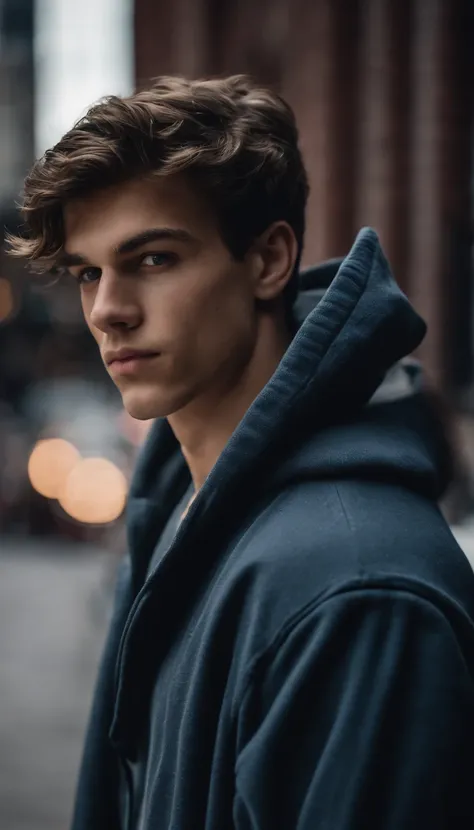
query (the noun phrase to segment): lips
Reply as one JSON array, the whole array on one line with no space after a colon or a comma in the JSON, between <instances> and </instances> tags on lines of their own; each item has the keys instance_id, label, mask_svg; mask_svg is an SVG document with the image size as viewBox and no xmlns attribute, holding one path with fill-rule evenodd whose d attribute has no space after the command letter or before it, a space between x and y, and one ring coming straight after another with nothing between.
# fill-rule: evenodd
<instances>
[{"instance_id":1,"label":"lips","mask_svg":"<svg viewBox=\"0 0 474 830\"><path fill-rule=\"evenodd\" d=\"M127 351L123 350L116 353L106 354L104 358L107 365L111 365L115 363L123 363L128 361L146 359L157 356L157 352L145 351Z\"/></svg>"},{"instance_id":2,"label":"lips","mask_svg":"<svg viewBox=\"0 0 474 830\"><path fill-rule=\"evenodd\" d=\"M120 356L115 356L108 359L108 367L111 372L116 375L131 375L138 374L149 363L159 355L151 352L144 353L132 352L124 353Z\"/></svg>"}]
</instances>

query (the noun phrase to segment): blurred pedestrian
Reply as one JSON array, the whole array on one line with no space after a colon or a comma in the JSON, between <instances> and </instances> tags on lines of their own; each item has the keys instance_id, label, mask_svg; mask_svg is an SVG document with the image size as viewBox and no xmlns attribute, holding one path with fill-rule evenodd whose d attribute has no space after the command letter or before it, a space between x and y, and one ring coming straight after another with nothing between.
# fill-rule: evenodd
<instances>
[{"instance_id":1,"label":"blurred pedestrian","mask_svg":"<svg viewBox=\"0 0 474 830\"><path fill-rule=\"evenodd\" d=\"M445 439L424 392L418 365L403 360L423 341L426 326L394 282L374 230L362 230L347 258L299 274L308 187L292 111L280 97L240 77L206 81L163 78L138 94L101 101L34 166L25 183L24 216L29 234L12 240L12 250L46 269L63 269L78 282L85 318L131 417L155 420L136 470L128 507L128 551L118 581L116 603L95 696L77 795L73 830L309 829L444 830L474 827L471 775L474 761L474 575L437 507L448 469Z\"/></svg>"}]
</instances>

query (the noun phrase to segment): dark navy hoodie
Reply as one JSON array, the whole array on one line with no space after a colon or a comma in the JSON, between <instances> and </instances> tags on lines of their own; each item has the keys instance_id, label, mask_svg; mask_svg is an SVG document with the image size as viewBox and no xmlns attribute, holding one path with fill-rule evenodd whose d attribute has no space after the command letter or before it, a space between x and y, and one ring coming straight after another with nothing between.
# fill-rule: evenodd
<instances>
[{"instance_id":1,"label":"dark navy hoodie","mask_svg":"<svg viewBox=\"0 0 474 830\"><path fill-rule=\"evenodd\" d=\"M422 341L426 328L393 280L374 231L363 230L320 301L318 269L304 275L296 309L306 316L277 370L238 426L151 576L146 578L148 564L172 509L190 486L189 472L167 421L156 421L139 462L128 502L129 553L120 569L114 614L96 689L77 795L73 830L126 830L135 826L131 770L136 766L143 732L148 731L148 765L140 809L142 830L465 830L474 828L474 575L436 506L446 472L446 451L442 433L411 365L398 362Z\"/></svg>"}]
</instances>

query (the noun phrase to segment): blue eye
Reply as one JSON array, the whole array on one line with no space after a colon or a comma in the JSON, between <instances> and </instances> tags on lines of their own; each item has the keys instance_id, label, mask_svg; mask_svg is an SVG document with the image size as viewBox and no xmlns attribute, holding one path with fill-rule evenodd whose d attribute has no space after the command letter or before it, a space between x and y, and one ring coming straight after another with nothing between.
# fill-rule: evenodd
<instances>
[{"instance_id":1,"label":"blue eye","mask_svg":"<svg viewBox=\"0 0 474 830\"><path fill-rule=\"evenodd\" d=\"M158 267L164 265L170 264L175 259L175 255L167 252L162 252L158 253L152 253L144 255L141 261L141 264L150 267Z\"/></svg>"},{"instance_id":2,"label":"blue eye","mask_svg":"<svg viewBox=\"0 0 474 830\"><path fill-rule=\"evenodd\" d=\"M101 272L99 268L91 267L82 269L77 278L80 284L89 284L95 281L100 278Z\"/></svg>"}]
</instances>

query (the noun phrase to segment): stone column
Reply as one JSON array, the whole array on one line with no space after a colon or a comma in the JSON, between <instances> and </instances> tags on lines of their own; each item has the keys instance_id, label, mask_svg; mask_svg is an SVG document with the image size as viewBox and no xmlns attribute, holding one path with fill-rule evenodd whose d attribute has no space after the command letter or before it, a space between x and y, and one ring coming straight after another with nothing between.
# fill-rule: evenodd
<instances>
[{"instance_id":1,"label":"stone column","mask_svg":"<svg viewBox=\"0 0 474 830\"><path fill-rule=\"evenodd\" d=\"M294 108L300 129L301 143L310 179L311 191L308 208L306 243L304 259L307 263L347 253L352 241L355 229L354 214L354 180L355 176L354 155L355 112L358 69L358 3L339 0L296 0L292 3L288 48L282 86L284 94Z\"/></svg>"},{"instance_id":2,"label":"stone column","mask_svg":"<svg viewBox=\"0 0 474 830\"><path fill-rule=\"evenodd\" d=\"M409 201L410 38L410 14L411 0L364 0L362 12L360 108L358 120L357 203L356 213L358 226L370 225L378 231L398 282L407 288Z\"/></svg>"},{"instance_id":3,"label":"stone column","mask_svg":"<svg viewBox=\"0 0 474 830\"><path fill-rule=\"evenodd\" d=\"M154 76L161 74L180 74L190 77L198 77L209 73L211 69L209 62L210 52L208 40L209 28L208 0L176 0L172 3L165 0L135 0L135 69L137 82L140 86Z\"/></svg>"},{"instance_id":4,"label":"stone column","mask_svg":"<svg viewBox=\"0 0 474 830\"><path fill-rule=\"evenodd\" d=\"M459 179L454 172L458 164L456 156L460 149L459 136L452 117L452 101L459 93L454 81L453 62L458 61L455 19L462 0L416 0L414 19L413 65L413 124L411 154L411 202L409 282L410 296L428 323L429 333L420 350L420 355L431 378L439 387L446 383L448 351L450 347L449 310L451 299L447 281L448 267L447 257L452 228L459 206L455 183Z\"/></svg>"},{"instance_id":5,"label":"stone column","mask_svg":"<svg viewBox=\"0 0 474 830\"><path fill-rule=\"evenodd\" d=\"M229 0L211 0L214 4L210 17L210 46L213 56L214 71L221 75L245 73L264 84L276 87L280 84L282 64L284 60L291 0L261 0L257 3L253 0L240 0L236 3Z\"/></svg>"}]
</instances>

